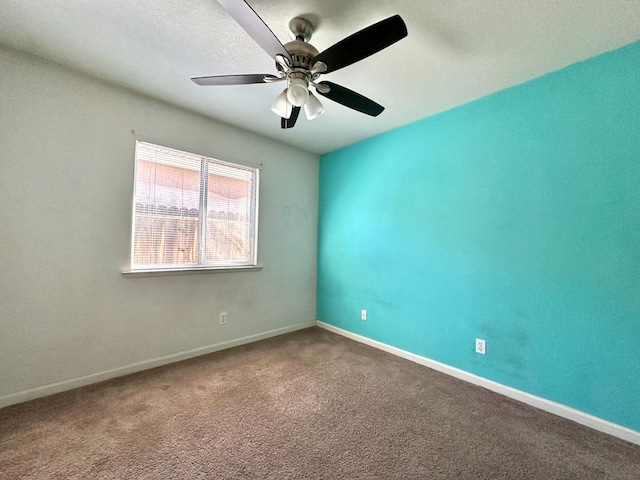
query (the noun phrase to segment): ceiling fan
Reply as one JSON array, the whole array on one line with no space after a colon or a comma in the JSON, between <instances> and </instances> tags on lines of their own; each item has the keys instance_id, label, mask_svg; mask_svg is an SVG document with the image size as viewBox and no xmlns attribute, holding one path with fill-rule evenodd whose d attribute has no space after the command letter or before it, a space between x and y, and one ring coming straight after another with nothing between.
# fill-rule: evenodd
<instances>
[{"instance_id":1,"label":"ceiling fan","mask_svg":"<svg viewBox=\"0 0 640 480\"><path fill-rule=\"evenodd\" d=\"M272 106L272 111L281 117L281 128L285 129L294 127L302 107L309 121L316 118L325 111L318 98L309 90L312 86L318 94L352 109L371 116L377 116L384 110L383 106L358 93L334 83L326 81L317 82L320 75L332 72L352 64L378 52L407 36L407 27L399 15L392 16L355 33L320 53L315 47L308 43L313 33L313 25L307 20L298 16L289 22L289 29L293 40L283 45L255 11L243 0L216 0L236 21L276 62L277 74L255 74L196 77L190 79L198 85L233 85L263 83L287 82L287 88L277 97Z\"/></svg>"}]
</instances>

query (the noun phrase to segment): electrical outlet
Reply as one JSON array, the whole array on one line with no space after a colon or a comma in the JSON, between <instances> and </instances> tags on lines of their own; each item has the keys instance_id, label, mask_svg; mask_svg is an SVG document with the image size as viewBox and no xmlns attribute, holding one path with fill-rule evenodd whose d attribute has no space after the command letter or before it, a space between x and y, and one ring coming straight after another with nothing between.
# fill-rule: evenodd
<instances>
[{"instance_id":1,"label":"electrical outlet","mask_svg":"<svg viewBox=\"0 0 640 480\"><path fill-rule=\"evenodd\" d=\"M482 339L476 339L476 350L475 348L476 353L482 354L486 354L486 341Z\"/></svg>"},{"instance_id":2,"label":"electrical outlet","mask_svg":"<svg viewBox=\"0 0 640 480\"><path fill-rule=\"evenodd\" d=\"M367 311L366 309L362 309L361 312L361 318L363 321L367 321Z\"/></svg>"},{"instance_id":3,"label":"electrical outlet","mask_svg":"<svg viewBox=\"0 0 640 480\"><path fill-rule=\"evenodd\" d=\"M227 323L227 313L225 312L221 312L219 316L219 324L224 325Z\"/></svg>"}]
</instances>

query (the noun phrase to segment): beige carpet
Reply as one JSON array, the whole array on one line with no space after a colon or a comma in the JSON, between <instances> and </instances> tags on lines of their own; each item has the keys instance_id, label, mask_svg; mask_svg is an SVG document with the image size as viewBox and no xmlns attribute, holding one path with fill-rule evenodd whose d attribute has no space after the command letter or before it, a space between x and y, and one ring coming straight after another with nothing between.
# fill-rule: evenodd
<instances>
[{"instance_id":1,"label":"beige carpet","mask_svg":"<svg viewBox=\"0 0 640 480\"><path fill-rule=\"evenodd\" d=\"M202 357L0 410L0 479L211 479L239 478L294 479L410 479L640 479L640 448L444 375L314 327L307 330Z\"/></svg>"}]
</instances>

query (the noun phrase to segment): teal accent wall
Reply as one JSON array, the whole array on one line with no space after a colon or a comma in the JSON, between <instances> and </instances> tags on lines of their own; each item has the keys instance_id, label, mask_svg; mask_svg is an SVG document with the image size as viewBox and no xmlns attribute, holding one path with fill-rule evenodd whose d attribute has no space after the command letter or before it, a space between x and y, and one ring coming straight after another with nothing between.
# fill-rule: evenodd
<instances>
[{"instance_id":1,"label":"teal accent wall","mask_svg":"<svg viewBox=\"0 0 640 480\"><path fill-rule=\"evenodd\" d=\"M639 42L320 157L321 158L317 319L327 323L640 431L640 46ZM487 356L475 354L475 337L487 340ZM368 309L368 322L360 320L360 309Z\"/></svg>"}]
</instances>

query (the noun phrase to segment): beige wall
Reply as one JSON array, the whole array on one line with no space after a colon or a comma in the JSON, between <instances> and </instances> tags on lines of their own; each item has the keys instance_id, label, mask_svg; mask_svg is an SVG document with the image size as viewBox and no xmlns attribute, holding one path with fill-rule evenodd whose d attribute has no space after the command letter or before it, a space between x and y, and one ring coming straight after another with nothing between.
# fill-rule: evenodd
<instances>
[{"instance_id":1,"label":"beige wall","mask_svg":"<svg viewBox=\"0 0 640 480\"><path fill-rule=\"evenodd\" d=\"M0 48L0 351L0 406L228 346L312 324L315 314L318 175L319 157L226 125L8 49ZM126 278L120 273L129 267L134 141L138 137L241 163L262 164L260 198L259 263L265 266L261 271L156 277ZM218 325L219 311L228 311L228 325Z\"/></svg>"}]
</instances>

